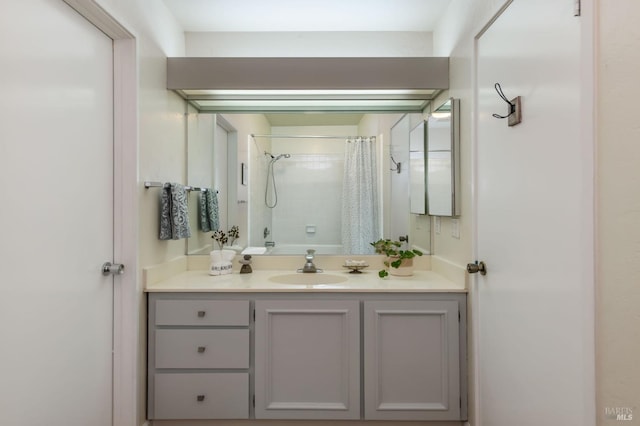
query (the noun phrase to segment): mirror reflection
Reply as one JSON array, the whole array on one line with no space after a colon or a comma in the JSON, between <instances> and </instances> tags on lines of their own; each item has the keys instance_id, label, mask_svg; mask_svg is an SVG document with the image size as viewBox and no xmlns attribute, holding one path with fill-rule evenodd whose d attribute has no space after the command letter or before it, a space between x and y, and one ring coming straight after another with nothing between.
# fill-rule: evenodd
<instances>
[{"instance_id":1,"label":"mirror reflection","mask_svg":"<svg viewBox=\"0 0 640 426\"><path fill-rule=\"evenodd\" d=\"M430 239L429 220L427 216L410 214L408 206L408 166L401 175L391 169L390 157L401 158L409 156L409 135L392 134L391 130L401 119L417 123L425 118L420 114L216 114L199 113L194 109L187 115L188 147L188 183L217 190L220 228L224 231L238 225L240 233L235 249L253 254L304 254L308 248L315 248L318 254L374 254L369 243L381 238L397 239L409 234L409 245L429 253ZM187 249L188 254L208 254L215 246L210 233L198 231L188 240ZM198 221L198 194L191 194L190 201L191 220ZM401 206L390 206L393 191L407 203Z\"/></svg>"},{"instance_id":2,"label":"mirror reflection","mask_svg":"<svg viewBox=\"0 0 640 426\"><path fill-rule=\"evenodd\" d=\"M427 142L427 197L428 213L433 216L443 216L450 217L459 215L459 189L459 152L457 111L459 107L459 100L453 98L448 100L434 111L428 119Z\"/></svg>"}]
</instances>

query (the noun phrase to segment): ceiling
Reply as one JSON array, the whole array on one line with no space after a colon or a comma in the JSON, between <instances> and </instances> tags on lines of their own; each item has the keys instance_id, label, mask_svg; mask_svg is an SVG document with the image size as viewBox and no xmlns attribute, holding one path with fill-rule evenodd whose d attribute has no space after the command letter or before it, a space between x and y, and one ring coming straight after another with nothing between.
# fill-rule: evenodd
<instances>
[{"instance_id":1,"label":"ceiling","mask_svg":"<svg viewBox=\"0 0 640 426\"><path fill-rule=\"evenodd\" d=\"M331 32L357 31L364 32L410 31L431 32L452 0L159 0L164 2L185 32ZM265 114L273 126L330 124L335 125L358 124L362 114L335 113L302 113L298 114L278 113Z\"/></svg>"},{"instance_id":2,"label":"ceiling","mask_svg":"<svg viewBox=\"0 0 640 426\"><path fill-rule=\"evenodd\" d=\"M452 0L163 0L166 5L186 32L207 32L216 31L233 32L334 31L433 31L434 27Z\"/></svg>"}]
</instances>

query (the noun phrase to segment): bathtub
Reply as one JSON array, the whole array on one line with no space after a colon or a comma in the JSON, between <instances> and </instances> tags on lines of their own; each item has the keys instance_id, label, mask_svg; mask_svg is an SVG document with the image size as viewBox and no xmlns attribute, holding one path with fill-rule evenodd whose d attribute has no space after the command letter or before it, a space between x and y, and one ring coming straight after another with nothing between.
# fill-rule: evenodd
<instances>
[{"instance_id":1,"label":"bathtub","mask_svg":"<svg viewBox=\"0 0 640 426\"><path fill-rule=\"evenodd\" d=\"M242 252L245 254L254 254L261 255L259 254L278 255L304 255L308 249L314 249L318 255L338 255L343 254L342 249L342 245L338 244L305 245L305 244L277 244L273 247L249 247Z\"/></svg>"}]
</instances>

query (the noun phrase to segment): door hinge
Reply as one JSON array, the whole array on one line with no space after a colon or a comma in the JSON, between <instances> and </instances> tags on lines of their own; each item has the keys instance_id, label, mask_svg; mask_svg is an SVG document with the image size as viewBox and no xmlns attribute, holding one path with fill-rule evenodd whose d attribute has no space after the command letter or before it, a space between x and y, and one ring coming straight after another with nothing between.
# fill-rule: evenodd
<instances>
[{"instance_id":1,"label":"door hinge","mask_svg":"<svg viewBox=\"0 0 640 426\"><path fill-rule=\"evenodd\" d=\"M255 409L255 393L252 398L252 404Z\"/></svg>"},{"instance_id":2,"label":"door hinge","mask_svg":"<svg viewBox=\"0 0 640 426\"><path fill-rule=\"evenodd\" d=\"M574 16L579 17L577 16L581 16L581 0L574 0Z\"/></svg>"},{"instance_id":3,"label":"door hinge","mask_svg":"<svg viewBox=\"0 0 640 426\"><path fill-rule=\"evenodd\" d=\"M253 315L252 313L253 319L254 323L255 322L256 316L256 312L254 308L253 311Z\"/></svg>"},{"instance_id":4,"label":"door hinge","mask_svg":"<svg viewBox=\"0 0 640 426\"><path fill-rule=\"evenodd\" d=\"M458 321L461 322L461 314L459 310L458 313Z\"/></svg>"}]
</instances>

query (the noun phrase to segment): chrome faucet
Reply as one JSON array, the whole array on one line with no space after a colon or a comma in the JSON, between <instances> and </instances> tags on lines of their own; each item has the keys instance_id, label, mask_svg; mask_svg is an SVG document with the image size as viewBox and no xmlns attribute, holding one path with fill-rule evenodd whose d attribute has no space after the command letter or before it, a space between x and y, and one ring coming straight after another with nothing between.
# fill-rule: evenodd
<instances>
[{"instance_id":1,"label":"chrome faucet","mask_svg":"<svg viewBox=\"0 0 640 426\"><path fill-rule=\"evenodd\" d=\"M316 267L314 263L313 262L315 251L314 249L308 249L306 254L305 257L306 262L302 269L298 269L297 271L299 272L306 273L314 273L323 272L323 270Z\"/></svg>"}]
</instances>

